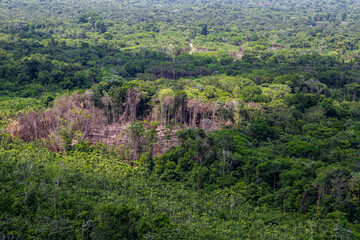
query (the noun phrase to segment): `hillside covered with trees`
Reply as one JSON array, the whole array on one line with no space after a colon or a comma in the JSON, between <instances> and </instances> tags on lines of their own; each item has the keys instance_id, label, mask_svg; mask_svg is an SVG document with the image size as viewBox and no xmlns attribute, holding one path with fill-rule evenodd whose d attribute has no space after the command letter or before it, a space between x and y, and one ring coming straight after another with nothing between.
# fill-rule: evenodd
<instances>
[{"instance_id":1,"label":"hillside covered with trees","mask_svg":"<svg viewBox=\"0 0 360 240\"><path fill-rule=\"evenodd\" d=\"M360 238L360 41L360 2L352 0L288 1L227 1L209 0L174 1L160 0L118 1L0 0L0 239L356 239Z\"/></svg>"}]
</instances>

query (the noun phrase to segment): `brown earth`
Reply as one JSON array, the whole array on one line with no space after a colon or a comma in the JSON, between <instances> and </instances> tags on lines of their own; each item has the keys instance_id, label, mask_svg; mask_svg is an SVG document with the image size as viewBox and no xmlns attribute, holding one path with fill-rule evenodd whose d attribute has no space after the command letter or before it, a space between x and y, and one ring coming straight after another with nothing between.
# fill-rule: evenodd
<instances>
[{"instance_id":1,"label":"brown earth","mask_svg":"<svg viewBox=\"0 0 360 240\"><path fill-rule=\"evenodd\" d=\"M91 143L95 145L96 143L100 142L108 146L127 146L130 142L130 138L126 133L130 123L124 124L115 123L115 124L108 125L104 127L94 129L89 135L88 138ZM166 138L166 134L168 131L168 129L161 126L156 128L158 141L154 146L154 155L158 155L163 153L171 147L177 145L178 143L177 139L175 135L176 131L181 130L181 128L177 127L169 134L170 138L168 141Z\"/></svg>"}]
</instances>

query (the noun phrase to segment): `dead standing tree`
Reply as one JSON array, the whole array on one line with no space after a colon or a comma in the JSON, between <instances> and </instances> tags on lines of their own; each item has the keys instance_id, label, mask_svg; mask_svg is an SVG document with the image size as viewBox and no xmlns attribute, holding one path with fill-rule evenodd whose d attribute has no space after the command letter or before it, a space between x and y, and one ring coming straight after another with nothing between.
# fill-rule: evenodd
<instances>
[{"instance_id":1,"label":"dead standing tree","mask_svg":"<svg viewBox=\"0 0 360 240\"><path fill-rule=\"evenodd\" d=\"M163 123L166 122L166 125L170 125L170 123L171 111L174 105L174 97L172 96L166 96L164 99L163 103L164 105L165 117L165 121L163 121Z\"/></svg>"},{"instance_id":2,"label":"dead standing tree","mask_svg":"<svg viewBox=\"0 0 360 240\"><path fill-rule=\"evenodd\" d=\"M206 131L211 130L216 127L215 117L216 111L217 111L219 107L216 102L205 102L200 105L200 112L199 110L201 117L200 124L200 128L204 129Z\"/></svg>"},{"instance_id":3,"label":"dead standing tree","mask_svg":"<svg viewBox=\"0 0 360 240\"><path fill-rule=\"evenodd\" d=\"M68 137L73 139L77 133L81 133L83 139L90 137L94 129L99 126L104 126L106 121L102 110L93 107L92 103L84 98L80 95L76 94L76 95L55 99L54 108L43 112L35 112L27 114L22 114L10 124L8 131L12 136L16 136L27 142L38 139L42 139L46 140L47 147L55 151L58 151L64 148L61 137L65 131L67 133Z\"/></svg>"},{"instance_id":4,"label":"dead standing tree","mask_svg":"<svg viewBox=\"0 0 360 240\"><path fill-rule=\"evenodd\" d=\"M104 90L104 95L101 99L101 102L106 111L104 111L106 114L108 119L107 122L110 123L112 119L113 123L115 122L115 108L112 100L108 93L107 94Z\"/></svg>"},{"instance_id":5,"label":"dead standing tree","mask_svg":"<svg viewBox=\"0 0 360 240\"><path fill-rule=\"evenodd\" d=\"M120 123L134 122L136 121L136 117L137 107L140 101L143 94L139 88L136 87L132 89L128 89L127 93L127 97L125 103L123 104L125 108L123 115L119 118Z\"/></svg>"},{"instance_id":6,"label":"dead standing tree","mask_svg":"<svg viewBox=\"0 0 360 240\"><path fill-rule=\"evenodd\" d=\"M215 122L215 118L217 110L219 109L219 105L215 102L212 102L210 106L211 113L212 115L211 117L213 122Z\"/></svg>"},{"instance_id":7,"label":"dead standing tree","mask_svg":"<svg viewBox=\"0 0 360 240\"><path fill-rule=\"evenodd\" d=\"M197 123L198 114L200 109L200 105L202 101L199 99L192 99L187 102L187 107L189 111L190 115L189 120L191 124L192 127L196 127Z\"/></svg>"},{"instance_id":8,"label":"dead standing tree","mask_svg":"<svg viewBox=\"0 0 360 240\"><path fill-rule=\"evenodd\" d=\"M168 125L170 124L171 114L175 103L174 92L172 89L166 88L168 89L162 89L159 93L158 99L160 103L160 123L163 127L163 125Z\"/></svg>"}]
</instances>

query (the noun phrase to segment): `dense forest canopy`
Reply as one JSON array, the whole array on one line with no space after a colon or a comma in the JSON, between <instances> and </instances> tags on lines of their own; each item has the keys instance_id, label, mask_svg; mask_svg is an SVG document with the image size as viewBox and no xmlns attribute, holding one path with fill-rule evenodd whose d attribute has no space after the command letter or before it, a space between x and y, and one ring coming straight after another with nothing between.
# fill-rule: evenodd
<instances>
[{"instance_id":1,"label":"dense forest canopy","mask_svg":"<svg viewBox=\"0 0 360 240\"><path fill-rule=\"evenodd\" d=\"M0 90L3 95L17 95L29 97L65 89L86 88L107 78L120 78L133 79L144 74L151 74L158 78L162 77L174 79L185 77L224 73L231 75L250 74L252 81L263 76L271 78L293 72L305 72L326 84L342 88L348 83L356 81L359 55L359 1L282 1L260 2L245 1L233 2L167 2L141 1L137 2L105 1L1 1L1 35L0 44L2 56L0 74L2 83ZM188 44L193 41L193 50Z\"/></svg>"},{"instance_id":2,"label":"dense forest canopy","mask_svg":"<svg viewBox=\"0 0 360 240\"><path fill-rule=\"evenodd\" d=\"M33 0L0 0L0 239L360 239L360 48L360 0L283 1L203 0L180 1L172 0L105 1Z\"/></svg>"}]
</instances>

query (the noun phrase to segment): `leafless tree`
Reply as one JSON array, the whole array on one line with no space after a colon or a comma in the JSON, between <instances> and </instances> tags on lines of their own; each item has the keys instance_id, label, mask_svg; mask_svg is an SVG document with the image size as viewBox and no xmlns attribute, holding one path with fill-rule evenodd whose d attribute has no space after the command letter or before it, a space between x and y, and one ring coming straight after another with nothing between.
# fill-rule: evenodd
<instances>
[{"instance_id":1,"label":"leafless tree","mask_svg":"<svg viewBox=\"0 0 360 240\"><path fill-rule=\"evenodd\" d=\"M124 104L125 109L124 112L120 118L120 122L123 123L129 122L134 122L136 121L136 117L137 107L140 101L143 94L139 88L135 87L136 88L130 89L127 92L127 96L126 100Z\"/></svg>"}]
</instances>

